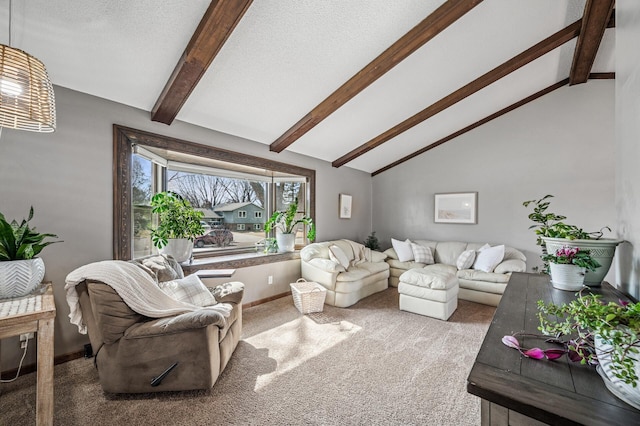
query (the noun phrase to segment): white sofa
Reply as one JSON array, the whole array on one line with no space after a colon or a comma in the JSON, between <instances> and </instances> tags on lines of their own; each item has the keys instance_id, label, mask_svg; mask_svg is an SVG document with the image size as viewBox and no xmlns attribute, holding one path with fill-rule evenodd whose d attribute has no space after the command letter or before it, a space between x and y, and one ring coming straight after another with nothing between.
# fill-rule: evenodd
<instances>
[{"instance_id":1,"label":"white sofa","mask_svg":"<svg viewBox=\"0 0 640 426\"><path fill-rule=\"evenodd\" d=\"M412 242L431 248L435 263L429 265L412 261L401 262L395 250L391 248L384 252L388 257L386 261L390 267L389 285L398 287L401 275L410 269L422 269L426 272L431 272L454 274L457 278L459 287L458 298L484 304L497 306L506 287L512 272L526 272L526 258L523 253L514 248L506 246L503 259L491 273L473 269L466 269L458 270L456 264L459 257L466 250L479 250L484 244L460 242L442 242L423 240L416 240Z\"/></svg>"},{"instance_id":2,"label":"white sofa","mask_svg":"<svg viewBox=\"0 0 640 426\"><path fill-rule=\"evenodd\" d=\"M336 240L325 242L309 244L301 250L301 276L308 281L317 282L327 289L325 303L337 307L347 307L370 295L388 288L389 266L385 261L386 255L380 252L370 250L363 245L349 240Z\"/></svg>"}]
</instances>

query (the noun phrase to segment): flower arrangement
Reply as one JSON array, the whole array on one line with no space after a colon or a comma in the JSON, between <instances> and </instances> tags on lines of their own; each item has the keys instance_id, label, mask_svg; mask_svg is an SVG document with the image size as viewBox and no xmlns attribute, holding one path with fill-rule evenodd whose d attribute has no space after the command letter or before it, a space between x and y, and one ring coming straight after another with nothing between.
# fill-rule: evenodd
<instances>
[{"instance_id":1,"label":"flower arrangement","mask_svg":"<svg viewBox=\"0 0 640 426\"><path fill-rule=\"evenodd\" d=\"M566 354L571 361L594 365L598 363L594 341L595 335L611 344L612 348L609 352L612 363L612 371L616 377L636 388L639 379L635 370L635 354L640 354L640 304L621 301L604 303L598 294L580 295L568 304L559 305L538 301L538 305L541 335L521 333L503 337L502 341L506 346L516 349L523 355L528 358L555 360ZM541 349L536 347L528 349L521 347L516 335L545 338L545 342L559 344L562 348Z\"/></svg>"},{"instance_id":2,"label":"flower arrangement","mask_svg":"<svg viewBox=\"0 0 640 426\"><path fill-rule=\"evenodd\" d=\"M555 254L546 254L542 256L542 261L558 264L565 264L574 265L585 268L592 271L601 266L596 260L591 257L590 250L582 250L577 247L571 247L565 246L555 251Z\"/></svg>"}]
</instances>

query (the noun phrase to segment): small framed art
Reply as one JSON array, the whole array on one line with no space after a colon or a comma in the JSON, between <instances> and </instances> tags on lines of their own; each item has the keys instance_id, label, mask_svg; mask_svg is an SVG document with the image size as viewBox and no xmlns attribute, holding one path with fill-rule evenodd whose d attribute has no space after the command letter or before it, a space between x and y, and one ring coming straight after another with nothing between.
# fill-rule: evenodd
<instances>
[{"instance_id":1,"label":"small framed art","mask_svg":"<svg viewBox=\"0 0 640 426\"><path fill-rule=\"evenodd\" d=\"M345 194L339 194L339 218L350 219L352 212L352 196Z\"/></svg>"},{"instance_id":2,"label":"small framed art","mask_svg":"<svg viewBox=\"0 0 640 426\"><path fill-rule=\"evenodd\" d=\"M477 202L478 192L467 192L465 193L447 193L435 194L435 200L434 204L435 208L434 218L436 223L477 224Z\"/></svg>"}]
</instances>

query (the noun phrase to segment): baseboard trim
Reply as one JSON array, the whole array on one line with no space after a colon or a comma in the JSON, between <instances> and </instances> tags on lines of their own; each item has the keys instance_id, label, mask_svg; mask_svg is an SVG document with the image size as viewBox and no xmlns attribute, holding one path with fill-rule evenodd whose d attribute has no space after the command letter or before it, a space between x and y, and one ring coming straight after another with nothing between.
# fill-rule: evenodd
<instances>
[{"instance_id":1,"label":"baseboard trim","mask_svg":"<svg viewBox=\"0 0 640 426\"><path fill-rule=\"evenodd\" d=\"M291 294L292 293L289 291L282 293L272 296L247 303L242 305L243 310L244 309L259 305L265 303L285 297L291 295Z\"/></svg>"},{"instance_id":2,"label":"baseboard trim","mask_svg":"<svg viewBox=\"0 0 640 426\"><path fill-rule=\"evenodd\" d=\"M80 358L84 357L84 350L74 352L57 356L54 359L54 365L62 364L63 363ZM19 377L31 373L37 371L37 363L32 363L34 364L23 365L20 371ZM2 371L1 375L4 380L10 379L16 376L19 368L15 368L10 370Z\"/></svg>"}]
</instances>

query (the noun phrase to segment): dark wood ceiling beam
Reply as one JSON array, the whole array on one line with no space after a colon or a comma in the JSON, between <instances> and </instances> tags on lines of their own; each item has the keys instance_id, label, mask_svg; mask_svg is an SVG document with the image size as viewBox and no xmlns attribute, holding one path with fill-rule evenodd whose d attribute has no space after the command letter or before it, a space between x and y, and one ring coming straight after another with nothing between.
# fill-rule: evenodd
<instances>
[{"instance_id":1,"label":"dark wood ceiling beam","mask_svg":"<svg viewBox=\"0 0 640 426\"><path fill-rule=\"evenodd\" d=\"M388 170L401 164L426 152L478 127L487 123L501 116L537 99L566 85L569 83L569 79L567 78L519 101L472 124L441 139L384 167L373 172L371 176L374 176Z\"/></svg>"},{"instance_id":2,"label":"dark wood ceiling beam","mask_svg":"<svg viewBox=\"0 0 640 426\"><path fill-rule=\"evenodd\" d=\"M585 83L588 79L600 45L606 29L611 19L615 0L587 0L582 20L582 25L575 49L570 74L570 85Z\"/></svg>"},{"instance_id":3,"label":"dark wood ceiling beam","mask_svg":"<svg viewBox=\"0 0 640 426\"><path fill-rule=\"evenodd\" d=\"M151 112L151 120L171 124L186 101L200 80L251 4L253 0L213 0L203 17L154 106Z\"/></svg>"},{"instance_id":4,"label":"dark wood ceiling beam","mask_svg":"<svg viewBox=\"0 0 640 426\"><path fill-rule=\"evenodd\" d=\"M471 95L488 86L496 81L578 36L581 26L581 19L559 31L471 82L395 126L341 157L331 164L335 167L339 167L347 163L390 140L420 123Z\"/></svg>"},{"instance_id":5,"label":"dark wood ceiling beam","mask_svg":"<svg viewBox=\"0 0 640 426\"><path fill-rule=\"evenodd\" d=\"M483 0L448 0L426 18L356 74L308 113L269 146L271 151L281 152L358 94L363 90L445 29L469 11L479 4Z\"/></svg>"}]
</instances>

